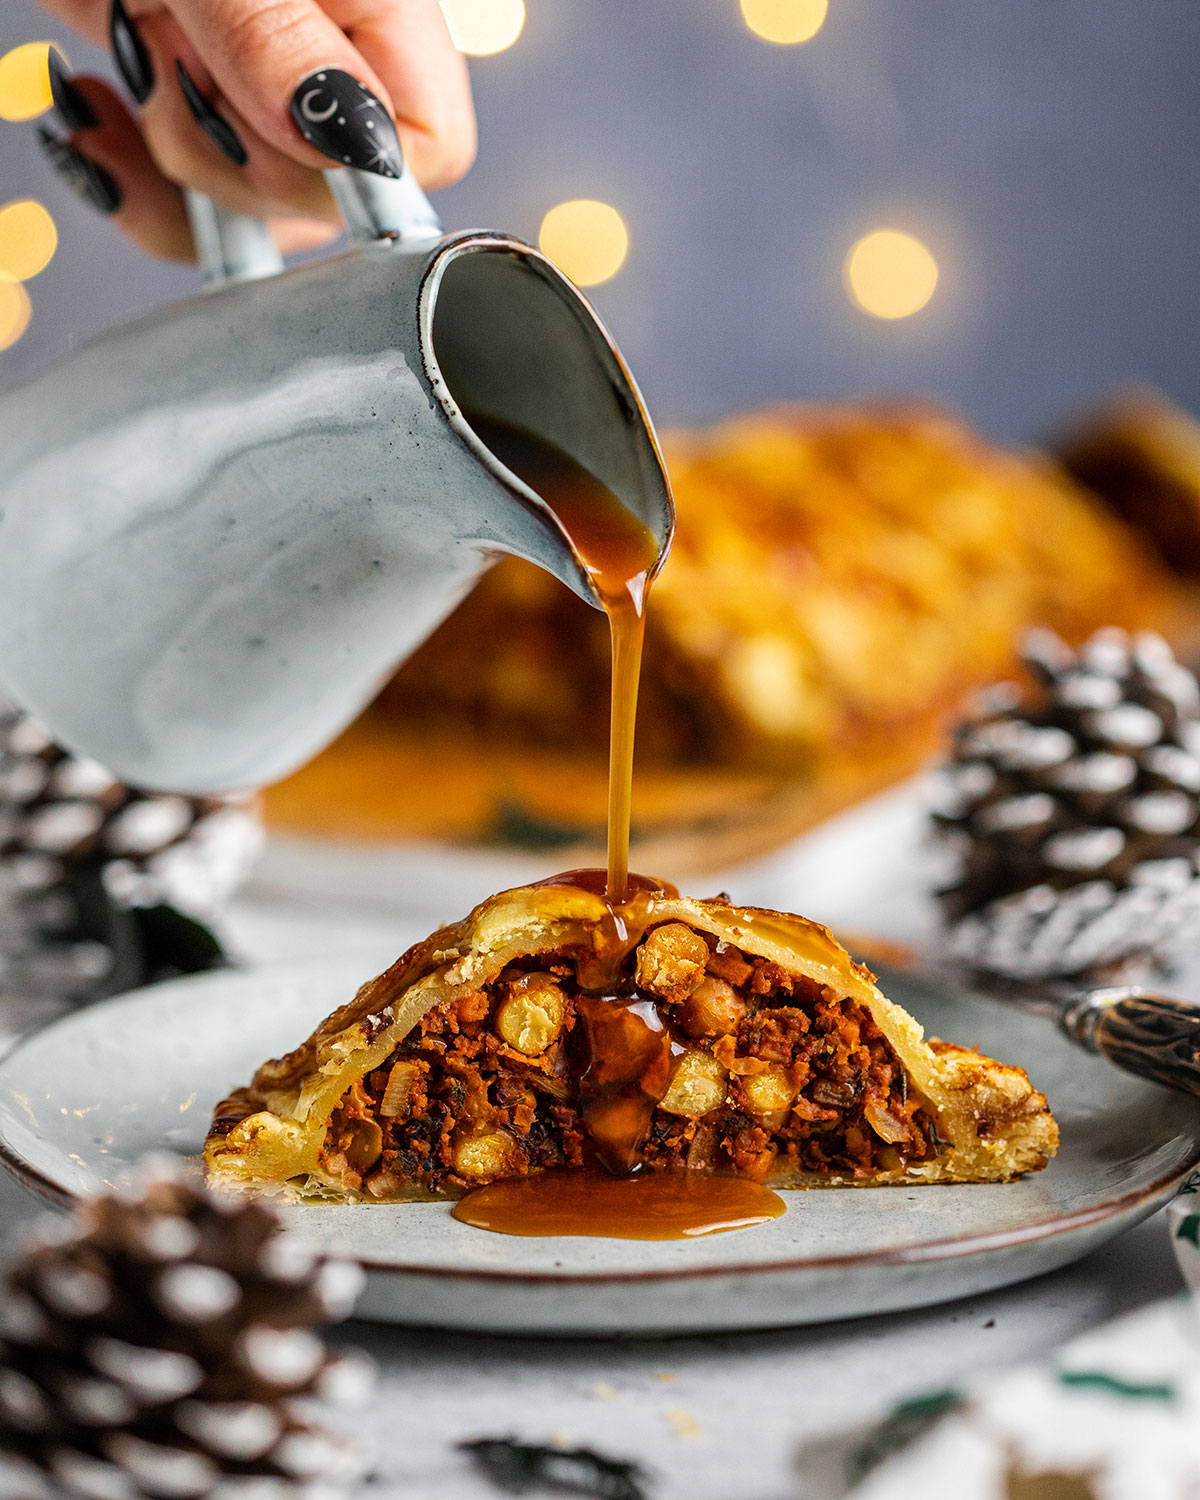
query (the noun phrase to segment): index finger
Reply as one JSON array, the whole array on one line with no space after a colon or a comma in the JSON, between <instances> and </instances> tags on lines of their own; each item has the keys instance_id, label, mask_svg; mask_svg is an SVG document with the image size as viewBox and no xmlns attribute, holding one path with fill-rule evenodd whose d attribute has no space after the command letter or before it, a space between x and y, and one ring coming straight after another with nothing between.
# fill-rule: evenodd
<instances>
[{"instance_id":1,"label":"index finger","mask_svg":"<svg viewBox=\"0 0 1200 1500\"><path fill-rule=\"evenodd\" d=\"M473 123L465 70L446 29L437 0L353 0L336 19L312 0L168 0L168 6L195 46L223 94L261 137L306 166L325 167L329 161L395 176L402 168L395 123L398 118L418 176L428 176L420 168L438 165L428 143L440 141L461 114ZM372 65L378 59L391 77ZM360 33L366 46L356 46Z\"/></svg>"}]
</instances>

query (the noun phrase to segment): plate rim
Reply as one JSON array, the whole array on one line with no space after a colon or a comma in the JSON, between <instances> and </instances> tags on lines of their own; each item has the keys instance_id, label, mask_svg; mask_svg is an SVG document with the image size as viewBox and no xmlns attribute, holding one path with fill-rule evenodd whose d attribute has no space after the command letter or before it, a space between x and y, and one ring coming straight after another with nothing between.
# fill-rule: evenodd
<instances>
[{"instance_id":1,"label":"plate rim","mask_svg":"<svg viewBox=\"0 0 1200 1500\"><path fill-rule=\"evenodd\" d=\"M844 1270L958 1260L1045 1242L1145 1208L1148 1214L1175 1195L1172 1191L1200 1166L1200 1129L1186 1163L1143 1186L1075 1211L1011 1229L981 1232L857 1253L689 1267L671 1267L602 1272L510 1270L382 1260L343 1251L370 1273L498 1283L509 1286L627 1285L637 1283ZM311 975L315 963L310 959L187 975L128 991L65 1013L27 1032L0 1059L0 1075L31 1044L100 1010L160 995L162 991L252 980L257 977L285 978L291 972ZM52 1208L68 1209L84 1198L55 1181L21 1154L0 1129L0 1169ZM893 1184L888 1187L935 1191L944 1187L1000 1188L1002 1183L971 1184ZM331 971L349 968L356 960L349 954L316 961ZM778 1189L784 1193L836 1192L839 1188Z\"/></svg>"}]
</instances>

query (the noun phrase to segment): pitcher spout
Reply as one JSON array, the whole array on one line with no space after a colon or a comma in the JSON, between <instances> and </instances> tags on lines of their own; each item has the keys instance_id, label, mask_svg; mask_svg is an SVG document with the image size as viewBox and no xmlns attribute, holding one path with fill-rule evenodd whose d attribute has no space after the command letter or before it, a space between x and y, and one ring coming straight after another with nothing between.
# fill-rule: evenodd
<instances>
[{"instance_id":1,"label":"pitcher spout","mask_svg":"<svg viewBox=\"0 0 1200 1500\"><path fill-rule=\"evenodd\" d=\"M480 541L523 557L546 569L592 605L600 607L594 584L560 518L517 465L510 468L488 436L497 429L517 430L560 452L594 478L650 530L657 551L651 577L664 563L673 538L675 519L669 483L654 429L635 381L588 300L545 256L517 239L493 233L469 233L446 241L422 281L419 309L422 356L432 392L455 433L516 503L496 512L496 533Z\"/></svg>"}]
</instances>

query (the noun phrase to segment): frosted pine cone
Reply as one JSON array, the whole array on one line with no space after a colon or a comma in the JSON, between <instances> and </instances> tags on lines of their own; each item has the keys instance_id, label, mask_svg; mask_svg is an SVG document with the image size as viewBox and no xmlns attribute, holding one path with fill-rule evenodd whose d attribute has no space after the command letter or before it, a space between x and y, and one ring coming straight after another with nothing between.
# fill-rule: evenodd
<instances>
[{"instance_id":1,"label":"frosted pine cone","mask_svg":"<svg viewBox=\"0 0 1200 1500\"><path fill-rule=\"evenodd\" d=\"M119 781L100 765L56 746L36 722L0 698L0 994L80 1000L132 987L173 972L193 972L221 960L221 949L208 926L248 872L263 843L261 825L251 804L234 799L190 798L140 792Z\"/></svg>"},{"instance_id":2,"label":"frosted pine cone","mask_svg":"<svg viewBox=\"0 0 1200 1500\"><path fill-rule=\"evenodd\" d=\"M1036 686L1030 694L1008 685L985 694L982 717L958 727L951 760L941 773L941 807L933 816L957 869L953 879L939 892L955 956L976 968L1017 978L1101 977L1134 963L1158 957L1189 928L1200 926L1200 689L1159 636L1099 631L1076 654L1049 631L1030 632L1023 657Z\"/></svg>"},{"instance_id":3,"label":"frosted pine cone","mask_svg":"<svg viewBox=\"0 0 1200 1500\"><path fill-rule=\"evenodd\" d=\"M348 1444L311 1423L308 1410L316 1399L359 1400L370 1387L370 1366L360 1355L330 1355L313 1329L350 1311L362 1281L357 1266L316 1259L281 1231L276 1213L258 1202L218 1197L161 1174L139 1194L97 1198L84 1205L70 1224L51 1225L6 1272L0 1304L0 1494L97 1500L336 1500L362 1472L361 1458Z\"/></svg>"}]
</instances>

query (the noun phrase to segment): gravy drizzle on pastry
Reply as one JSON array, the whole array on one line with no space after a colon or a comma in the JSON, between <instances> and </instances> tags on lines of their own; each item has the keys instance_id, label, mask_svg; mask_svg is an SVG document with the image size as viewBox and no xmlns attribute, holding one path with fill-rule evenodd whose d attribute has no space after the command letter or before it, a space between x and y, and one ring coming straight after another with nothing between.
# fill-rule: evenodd
<instances>
[{"instance_id":1,"label":"gravy drizzle on pastry","mask_svg":"<svg viewBox=\"0 0 1200 1500\"><path fill-rule=\"evenodd\" d=\"M656 1109L667 1090L674 1061L685 1038L660 1012L656 996L619 977L655 917L656 897L678 895L674 887L638 874L629 875L624 900L614 900L604 870L580 869L547 878L532 889L570 886L606 898L608 913L593 953L577 957L578 973L586 986L573 1000L581 1064L578 1109L595 1167L542 1171L531 1176L506 1178L471 1191L454 1207L453 1217L473 1227L519 1236L593 1236L647 1240L689 1238L767 1223L785 1212L783 1199L762 1184L743 1177L644 1172L642 1154Z\"/></svg>"},{"instance_id":2,"label":"gravy drizzle on pastry","mask_svg":"<svg viewBox=\"0 0 1200 1500\"><path fill-rule=\"evenodd\" d=\"M606 486L565 453L526 431L474 413L465 413L476 434L501 461L529 485L556 516L593 585L609 619L612 658L608 825L607 895L614 903L624 901L627 889L634 732L644 632L645 607L659 546L649 527L629 511Z\"/></svg>"},{"instance_id":3,"label":"gravy drizzle on pastry","mask_svg":"<svg viewBox=\"0 0 1200 1500\"><path fill-rule=\"evenodd\" d=\"M579 988L572 998L578 1075L578 1117L593 1165L504 1178L473 1189L454 1206L453 1217L473 1227L518 1236L590 1236L651 1240L689 1238L762 1224L784 1214L784 1200L762 1183L743 1176L711 1175L690 1170L680 1172L645 1171L644 1152L677 1059L693 1044L652 989L644 989L629 973L631 961L657 919L659 901L679 896L674 886L637 874L629 875L624 900L615 900L603 869L577 869L546 878L529 888L532 901L537 905L544 890L547 908L553 910L556 890L567 886L604 899L606 914L595 935L593 950L574 955ZM746 916L745 930L754 930L762 922L763 936L773 936L770 920Z\"/></svg>"}]
</instances>

